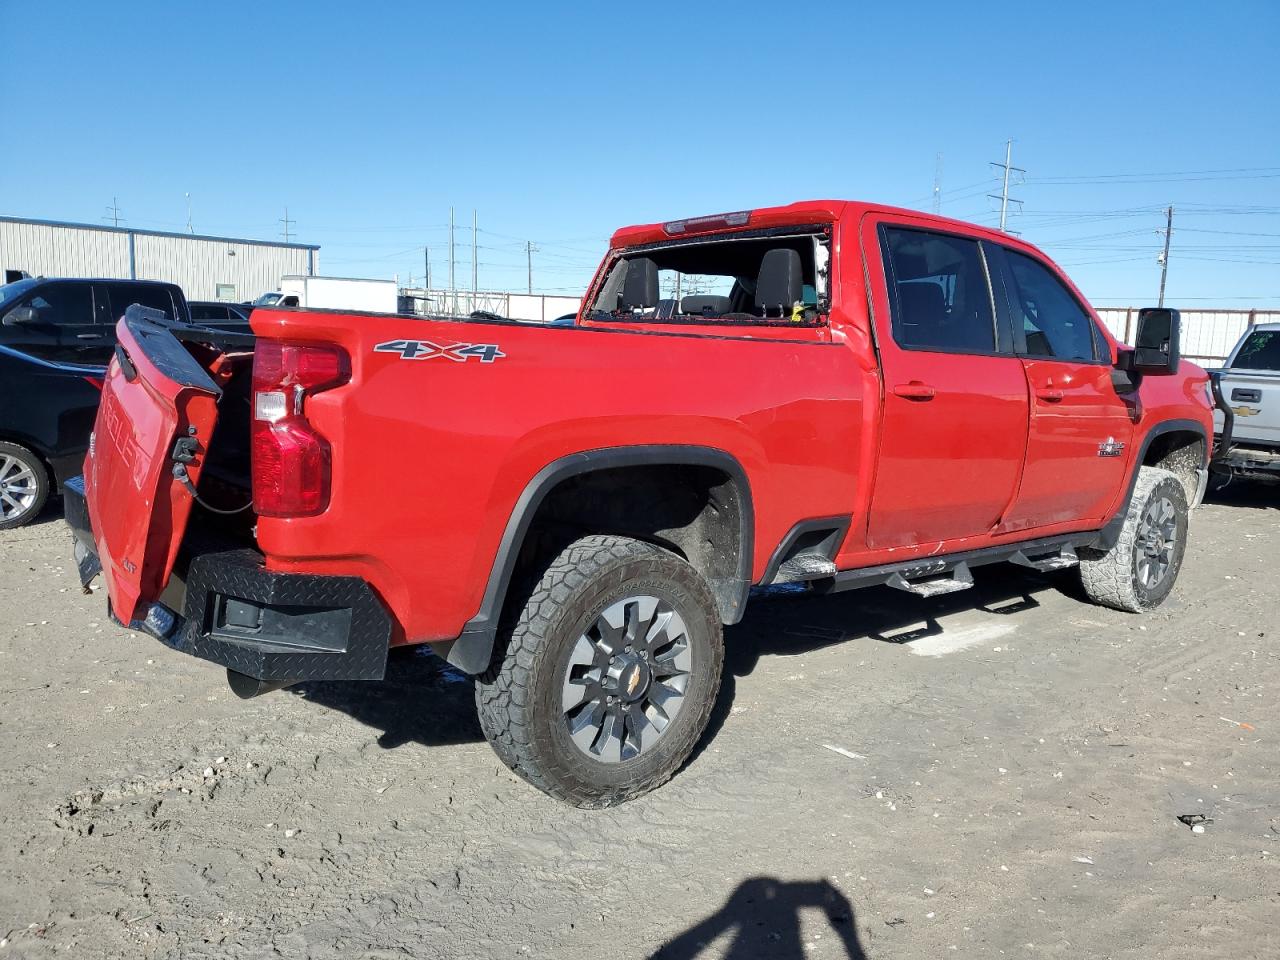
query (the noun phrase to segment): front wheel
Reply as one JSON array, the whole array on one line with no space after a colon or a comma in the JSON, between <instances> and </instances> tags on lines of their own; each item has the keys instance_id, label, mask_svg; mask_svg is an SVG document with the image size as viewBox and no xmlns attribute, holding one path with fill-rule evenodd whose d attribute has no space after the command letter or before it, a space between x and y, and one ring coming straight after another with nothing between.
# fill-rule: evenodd
<instances>
[{"instance_id":1,"label":"front wheel","mask_svg":"<svg viewBox=\"0 0 1280 960\"><path fill-rule=\"evenodd\" d=\"M579 807L610 807L652 790L669 779L686 760L706 726L717 693L723 659L722 631L714 600L703 578L686 561L652 544L616 536L589 536L574 542L557 557L530 592L489 672L476 680L476 696L481 726L497 754L514 772L548 794Z\"/></svg>"},{"instance_id":2,"label":"front wheel","mask_svg":"<svg viewBox=\"0 0 1280 960\"><path fill-rule=\"evenodd\" d=\"M1171 592L1181 567L1186 546L1189 510L1184 486L1172 472L1154 467L1141 467L1120 535L1115 545L1109 551L1081 550L1079 570L1083 588L1093 602L1127 612L1142 612L1159 606Z\"/></svg>"}]
</instances>

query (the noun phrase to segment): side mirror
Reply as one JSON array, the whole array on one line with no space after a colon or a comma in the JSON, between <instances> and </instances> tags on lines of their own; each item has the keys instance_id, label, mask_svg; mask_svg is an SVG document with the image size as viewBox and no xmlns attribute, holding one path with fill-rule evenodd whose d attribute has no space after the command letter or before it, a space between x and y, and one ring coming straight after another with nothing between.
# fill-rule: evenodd
<instances>
[{"instance_id":1,"label":"side mirror","mask_svg":"<svg viewBox=\"0 0 1280 960\"><path fill-rule=\"evenodd\" d=\"M40 322L39 312L33 307L26 306L13 309L3 316L3 326L18 326L36 324Z\"/></svg>"},{"instance_id":2,"label":"side mirror","mask_svg":"<svg viewBox=\"0 0 1280 960\"><path fill-rule=\"evenodd\" d=\"M1165 308L1144 308L1139 311L1134 350L1122 353L1121 366L1125 369L1140 373L1156 375L1178 373L1180 358L1180 331L1181 325L1179 311Z\"/></svg>"}]
</instances>

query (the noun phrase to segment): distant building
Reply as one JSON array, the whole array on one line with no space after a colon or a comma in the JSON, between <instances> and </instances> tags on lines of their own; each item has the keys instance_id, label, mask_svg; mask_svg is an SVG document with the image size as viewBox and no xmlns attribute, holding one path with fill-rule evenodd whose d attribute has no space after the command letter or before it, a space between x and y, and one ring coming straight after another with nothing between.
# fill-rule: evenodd
<instances>
[{"instance_id":1,"label":"distant building","mask_svg":"<svg viewBox=\"0 0 1280 960\"><path fill-rule=\"evenodd\" d=\"M190 300L245 301L277 289L282 275L315 275L319 269L319 247L314 245L220 237L0 216L0 270L23 271L35 276L128 278L170 281L181 286Z\"/></svg>"}]
</instances>

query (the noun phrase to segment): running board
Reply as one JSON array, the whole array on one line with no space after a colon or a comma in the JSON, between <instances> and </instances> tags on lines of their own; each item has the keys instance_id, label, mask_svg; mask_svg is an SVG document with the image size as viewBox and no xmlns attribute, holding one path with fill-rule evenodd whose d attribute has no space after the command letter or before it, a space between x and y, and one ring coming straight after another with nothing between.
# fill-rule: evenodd
<instances>
[{"instance_id":1,"label":"running board","mask_svg":"<svg viewBox=\"0 0 1280 960\"><path fill-rule=\"evenodd\" d=\"M1075 565L1079 562L1076 550L1081 547L1095 547L1099 542L1099 531L1088 531L988 547L979 549L873 566L840 570L832 576L809 581L809 588L816 593L830 593L881 585L886 585L921 596L933 596L965 589L972 584L971 568L1002 562L1015 562L1032 569L1051 571Z\"/></svg>"},{"instance_id":2,"label":"running board","mask_svg":"<svg viewBox=\"0 0 1280 960\"><path fill-rule=\"evenodd\" d=\"M904 572L893 572L886 581L887 586L923 597L930 597L953 593L968 589L974 586L974 580L967 564L962 561L951 569L950 576L943 576L931 579L911 581L904 576Z\"/></svg>"},{"instance_id":3,"label":"running board","mask_svg":"<svg viewBox=\"0 0 1280 960\"><path fill-rule=\"evenodd\" d=\"M1071 544L1064 544L1058 553L1029 558L1023 550L1019 550L1009 558L1009 562L1040 572L1051 572L1074 567L1080 563L1074 548Z\"/></svg>"}]
</instances>

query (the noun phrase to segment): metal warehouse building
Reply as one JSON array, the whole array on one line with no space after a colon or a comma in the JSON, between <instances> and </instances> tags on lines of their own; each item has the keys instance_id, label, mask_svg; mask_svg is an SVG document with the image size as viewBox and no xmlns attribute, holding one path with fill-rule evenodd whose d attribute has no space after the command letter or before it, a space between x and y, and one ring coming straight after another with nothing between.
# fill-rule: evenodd
<instances>
[{"instance_id":1,"label":"metal warehouse building","mask_svg":"<svg viewBox=\"0 0 1280 960\"><path fill-rule=\"evenodd\" d=\"M278 288L282 275L314 275L319 269L319 246L143 230L130 228L6 217L0 217L0 269L22 270L34 276L126 278L170 281L181 286L190 300L246 301Z\"/></svg>"}]
</instances>

